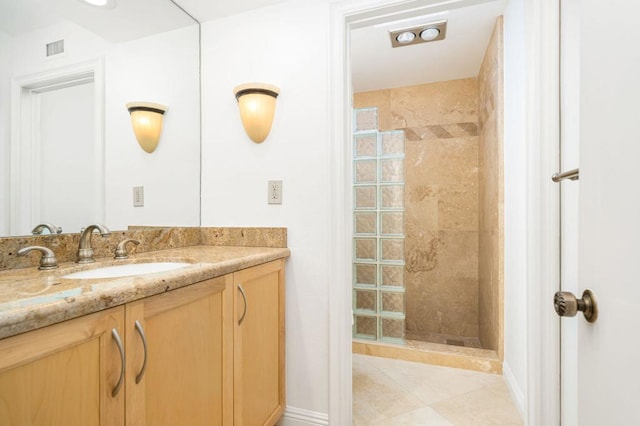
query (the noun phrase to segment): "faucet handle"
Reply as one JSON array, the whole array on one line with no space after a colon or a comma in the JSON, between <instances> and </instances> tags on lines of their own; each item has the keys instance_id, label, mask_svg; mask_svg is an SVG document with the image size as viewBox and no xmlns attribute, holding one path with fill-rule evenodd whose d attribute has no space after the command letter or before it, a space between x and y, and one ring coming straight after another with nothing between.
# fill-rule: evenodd
<instances>
[{"instance_id":1,"label":"faucet handle","mask_svg":"<svg viewBox=\"0 0 640 426\"><path fill-rule=\"evenodd\" d=\"M40 270L50 270L58 268L57 260L53 251L47 247L39 246L28 246L19 250L17 253L18 256L22 256L27 254L32 251L39 251L42 255L40 259L40 266L37 268Z\"/></svg>"},{"instance_id":2,"label":"faucet handle","mask_svg":"<svg viewBox=\"0 0 640 426\"><path fill-rule=\"evenodd\" d=\"M38 235L42 234L45 229L49 230L50 234L61 234L63 230L62 231L62 227L60 227L56 226L51 223L42 223L37 225L37 226L33 228L32 233L34 235Z\"/></svg>"},{"instance_id":3,"label":"faucet handle","mask_svg":"<svg viewBox=\"0 0 640 426\"><path fill-rule=\"evenodd\" d=\"M140 244L140 241L136 239L125 239L121 241L120 241L117 246L115 250L115 254L114 258L117 259L127 259L129 254L127 250L126 245L129 243L134 243L136 246Z\"/></svg>"}]
</instances>

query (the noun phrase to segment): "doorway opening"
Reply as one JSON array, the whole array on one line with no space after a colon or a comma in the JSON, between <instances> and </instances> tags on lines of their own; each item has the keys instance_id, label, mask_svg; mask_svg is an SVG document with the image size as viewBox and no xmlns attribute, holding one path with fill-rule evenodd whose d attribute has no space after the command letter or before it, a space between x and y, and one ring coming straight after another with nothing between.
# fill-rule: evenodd
<instances>
[{"instance_id":1,"label":"doorway opening","mask_svg":"<svg viewBox=\"0 0 640 426\"><path fill-rule=\"evenodd\" d=\"M10 200L7 213L10 219L10 235L28 235L39 223L52 223L65 232L81 229L89 218L96 223L103 221L104 211L104 125L104 94L101 60L83 63L17 78L12 81L12 102ZM73 214L69 213L68 206L73 206Z\"/></svg>"},{"instance_id":2,"label":"doorway opening","mask_svg":"<svg viewBox=\"0 0 640 426\"><path fill-rule=\"evenodd\" d=\"M476 5L387 21L351 30L351 70L353 102L352 174L353 214L353 352L500 373L503 359L503 263L502 52L502 0ZM444 40L392 49L388 33L411 27L420 27L443 19L448 25Z\"/></svg>"}]
</instances>

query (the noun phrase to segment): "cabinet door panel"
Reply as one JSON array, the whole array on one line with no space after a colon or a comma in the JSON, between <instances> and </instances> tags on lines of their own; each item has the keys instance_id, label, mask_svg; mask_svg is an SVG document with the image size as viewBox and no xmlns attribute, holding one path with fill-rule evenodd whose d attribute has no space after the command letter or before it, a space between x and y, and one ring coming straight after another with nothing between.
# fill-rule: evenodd
<instances>
[{"instance_id":1,"label":"cabinet door panel","mask_svg":"<svg viewBox=\"0 0 640 426\"><path fill-rule=\"evenodd\" d=\"M0 341L0 351L3 355L0 361L0 424L9 426L54 425L76 425L80 426L103 425L124 425L124 387L114 398L111 394L121 372L120 355L111 335L111 330L115 327L122 334L124 321L124 309L120 307L79 318L6 339Z\"/></svg>"},{"instance_id":2,"label":"cabinet door panel","mask_svg":"<svg viewBox=\"0 0 640 426\"><path fill-rule=\"evenodd\" d=\"M252 426L274 423L282 413L284 406L284 288L283 264L281 260L245 270L235 274L236 290L236 328L234 337L235 343L235 380L234 384L236 425ZM245 309L245 300L238 289L241 285L246 297L246 313L241 324L237 324Z\"/></svg>"},{"instance_id":3,"label":"cabinet door panel","mask_svg":"<svg viewBox=\"0 0 640 426\"><path fill-rule=\"evenodd\" d=\"M130 361L127 375L128 397L130 402L127 408L128 424L141 424L157 426L168 425L221 425L230 423L230 409L226 409L224 404L228 403L223 396L225 375L232 373L224 368L226 362L230 362L230 358L225 355L223 348L225 338L229 339L226 346L230 346L230 336L225 330L223 319L230 307L230 299L225 305L225 299L231 292L224 290L227 278L231 289L230 278L221 277L136 302L127 306L127 347ZM140 334L135 329L136 319L142 324L147 344L147 367L140 383L134 382L143 365L144 351ZM229 418L225 424L225 416Z\"/></svg>"}]
</instances>

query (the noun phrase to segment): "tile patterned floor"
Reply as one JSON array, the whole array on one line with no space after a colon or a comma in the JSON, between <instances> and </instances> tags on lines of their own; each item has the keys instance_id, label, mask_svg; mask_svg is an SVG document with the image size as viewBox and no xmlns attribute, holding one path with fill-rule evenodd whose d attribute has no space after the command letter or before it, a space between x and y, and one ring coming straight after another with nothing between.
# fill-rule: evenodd
<instances>
[{"instance_id":1,"label":"tile patterned floor","mask_svg":"<svg viewBox=\"0 0 640 426\"><path fill-rule=\"evenodd\" d=\"M438 426L446 426L523 425L520 415L511 398L502 376L491 374L357 354L353 354L353 426L417 426L421 425Z\"/></svg>"}]
</instances>

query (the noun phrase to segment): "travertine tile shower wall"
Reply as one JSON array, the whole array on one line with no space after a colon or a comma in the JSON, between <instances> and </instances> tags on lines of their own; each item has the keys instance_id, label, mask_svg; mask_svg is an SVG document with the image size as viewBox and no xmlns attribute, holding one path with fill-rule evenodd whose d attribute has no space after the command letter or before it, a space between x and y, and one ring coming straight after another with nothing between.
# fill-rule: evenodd
<instances>
[{"instance_id":1,"label":"travertine tile shower wall","mask_svg":"<svg viewBox=\"0 0 640 426\"><path fill-rule=\"evenodd\" d=\"M479 337L484 348L496 350L501 359L503 348L502 330L504 296L503 289L504 202L503 185L503 87L503 64L502 16L497 21L478 76L479 94L478 102L479 108L479 251Z\"/></svg>"},{"instance_id":2,"label":"travertine tile shower wall","mask_svg":"<svg viewBox=\"0 0 640 426\"><path fill-rule=\"evenodd\" d=\"M478 337L478 243L479 239L478 218L478 87L476 78L466 79L354 94L354 108L377 107L380 130L404 130L406 139L405 156L405 280L406 325L409 337L412 332L426 335L430 333L471 337Z\"/></svg>"}]
</instances>

